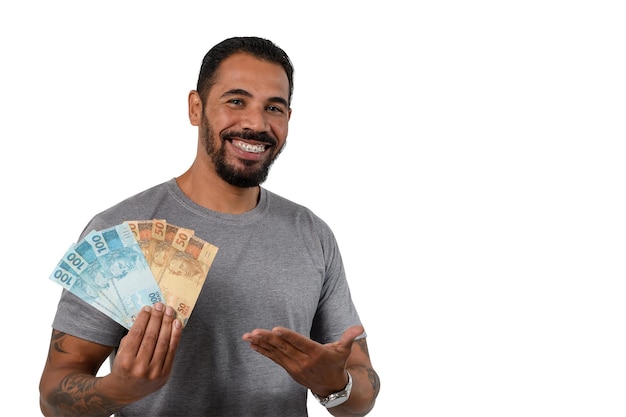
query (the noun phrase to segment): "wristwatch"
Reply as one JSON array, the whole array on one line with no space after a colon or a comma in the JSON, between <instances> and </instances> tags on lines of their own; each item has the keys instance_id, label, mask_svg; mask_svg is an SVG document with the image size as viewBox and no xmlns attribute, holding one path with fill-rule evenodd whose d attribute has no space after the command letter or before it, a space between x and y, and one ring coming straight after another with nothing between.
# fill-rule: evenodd
<instances>
[{"instance_id":1,"label":"wristwatch","mask_svg":"<svg viewBox=\"0 0 626 417\"><path fill-rule=\"evenodd\" d=\"M331 408L339 405L347 401L350 395L352 386L352 378L349 372L345 371L348 375L348 382L346 386L340 391L332 393L325 397L320 397L316 394L312 392L313 396L320 402L320 404L327 408Z\"/></svg>"}]
</instances>

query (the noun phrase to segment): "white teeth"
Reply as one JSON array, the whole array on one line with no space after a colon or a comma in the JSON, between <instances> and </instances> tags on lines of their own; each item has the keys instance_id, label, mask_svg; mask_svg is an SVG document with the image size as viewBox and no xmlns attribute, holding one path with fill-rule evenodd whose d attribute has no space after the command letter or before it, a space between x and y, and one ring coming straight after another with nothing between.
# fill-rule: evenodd
<instances>
[{"instance_id":1,"label":"white teeth","mask_svg":"<svg viewBox=\"0 0 626 417\"><path fill-rule=\"evenodd\" d=\"M260 153L264 151L266 146L262 144L258 145L252 145L243 141L233 140L232 143L234 146L245 151L253 153Z\"/></svg>"}]
</instances>

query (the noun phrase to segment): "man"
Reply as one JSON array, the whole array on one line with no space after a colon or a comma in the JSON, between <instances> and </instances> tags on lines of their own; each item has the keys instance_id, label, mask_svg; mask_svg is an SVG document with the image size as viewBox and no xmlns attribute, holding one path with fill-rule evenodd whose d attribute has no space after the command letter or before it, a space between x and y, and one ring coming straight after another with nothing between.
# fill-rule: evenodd
<instances>
[{"instance_id":1,"label":"man","mask_svg":"<svg viewBox=\"0 0 626 417\"><path fill-rule=\"evenodd\" d=\"M337 243L327 225L309 210L260 187L286 142L293 84L293 68L286 53L268 40L249 36L224 40L209 51L203 61L196 90L190 92L188 100L190 122L199 129L197 155L190 168L180 176L138 194L95 216L83 232L102 229L128 220L159 219L194 230L196 235L219 248L194 310L184 329L173 308L159 303L141 310L129 331L65 290L55 316L49 354L40 384L40 402L43 415L136 416L306 416L307 389L311 391L333 416L364 416L371 410L379 390L379 379L370 362L364 330L351 299ZM97 371L108 356L111 360L111 373L96 379Z\"/></svg>"}]
</instances>

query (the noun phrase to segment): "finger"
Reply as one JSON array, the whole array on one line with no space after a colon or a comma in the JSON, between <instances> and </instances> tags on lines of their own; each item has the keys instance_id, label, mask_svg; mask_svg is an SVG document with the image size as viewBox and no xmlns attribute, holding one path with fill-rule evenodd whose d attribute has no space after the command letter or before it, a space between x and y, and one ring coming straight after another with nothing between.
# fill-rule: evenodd
<instances>
[{"instance_id":1,"label":"finger","mask_svg":"<svg viewBox=\"0 0 626 417\"><path fill-rule=\"evenodd\" d=\"M275 347L282 351L293 355L297 353L302 353L306 354L320 346L318 343L292 330L281 327L275 327L272 331L272 335L276 336L274 340Z\"/></svg>"},{"instance_id":2,"label":"finger","mask_svg":"<svg viewBox=\"0 0 626 417\"><path fill-rule=\"evenodd\" d=\"M286 343L280 340L278 336L266 330L257 329L252 332L244 335L244 340L248 341L252 349L280 364L285 364L289 358L288 349L285 347Z\"/></svg>"},{"instance_id":3,"label":"finger","mask_svg":"<svg viewBox=\"0 0 626 417\"><path fill-rule=\"evenodd\" d=\"M253 331L245 333L242 337L243 340L249 343L256 343L262 340L263 339L271 337L271 331L263 329L254 329Z\"/></svg>"},{"instance_id":4,"label":"finger","mask_svg":"<svg viewBox=\"0 0 626 417\"><path fill-rule=\"evenodd\" d=\"M179 319L175 318L172 324L172 328L171 335L169 342L169 347L166 358L165 357L164 367L168 372L172 369L172 365L174 360L175 354L179 345L182 335L183 326Z\"/></svg>"},{"instance_id":5,"label":"finger","mask_svg":"<svg viewBox=\"0 0 626 417\"><path fill-rule=\"evenodd\" d=\"M291 358L287 355L282 352L271 346L257 344L253 342L250 346L253 350L260 354L264 356L286 369L288 369L298 363L298 361Z\"/></svg>"},{"instance_id":6,"label":"finger","mask_svg":"<svg viewBox=\"0 0 626 417\"><path fill-rule=\"evenodd\" d=\"M153 307L140 345L137 354L137 359L146 363L150 363L152 359L156 346L161 327L163 314L164 314L165 306L162 302L157 302Z\"/></svg>"},{"instance_id":7,"label":"finger","mask_svg":"<svg viewBox=\"0 0 626 417\"><path fill-rule=\"evenodd\" d=\"M272 340L274 336L270 331L261 329L256 329L250 333L244 334L243 338L253 347L264 350L271 351L275 350L275 346L273 345Z\"/></svg>"},{"instance_id":8,"label":"finger","mask_svg":"<svg viewBox=\"0 0 626 417\"><path fill-rule=\"evenodd\" d=\"M166 306L163 316L158 337L152 358L152 364L161 368L163 367L170 346L170 342L172 331L172 324L175 318L175 314L173 308L170 306Z\"/></svg>"},{"instance_id":9,"label":"finger","mask_svg":"<svg viewBox=\"0 0 626 417\"><path fill-rule=\"evenodd\" d=\"M281 331L276 328L269 332L259 333L256 339L258 345L268 350L282 352L288 354L294 353L298 349L291 342L291 340L295 340L295 338L291 339L289 337L282 337L285 335Z\"/></svg>"},{"instance_id":10,"label":"finger","mask_svg":"<svg viewBox=\"0 0 626 417\"><path fill-rule=\"evenodd\" d=\"M121 342L118 352L118 356L128 353L129 355L136 356L142 341L145 330L151 315L152 308L149 306L144 306L142 310L138 313L132 326L128 333Z\"/></svg>"},{"instance_id":11,"label":"finger","mask_svg":"<svg viewBox=\"0 0 626 417\"><path fill-rule=\"evenodd\" d=\"M356 338L362 334L363 334L364 330L363 326L357 325L358 326L353 326L347 329L343 334L339 341L339 345L347 349L351 349L353 343Z\"/></svg>"}]
</instances>

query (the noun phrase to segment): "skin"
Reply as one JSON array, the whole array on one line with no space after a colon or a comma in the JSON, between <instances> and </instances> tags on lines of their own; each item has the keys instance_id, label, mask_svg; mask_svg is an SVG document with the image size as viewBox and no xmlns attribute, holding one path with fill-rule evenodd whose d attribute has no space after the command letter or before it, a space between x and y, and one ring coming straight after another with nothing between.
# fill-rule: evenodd
<instances>
[{"instance_id":1,"label":"skin","mask_svg":"<svg viewBox=\"0 0 626 417\"><path fill-rule=\"evenodd\" d=\"M321 398L341 390L348 384L346 370L350 372L353 382L351 393L348 401L327 410L336 417L365 416L373 407L380 385L378 377L371 364L365 338L354 341L364 330L362 326L353 326L346 330L339 341L322 345L304 336L283 327L276 327L271 330L256 329L243 335L243 340L249 342L252 349L269 358L284 368L294 380L307 387Z\"/></svg>"},{"instance_id":2,"label":"skin","mask_svg":"<svg viewBox=\"0 0 626 417\"><path fill-rule=\"evenodd\" d=\"M169 378L175 353L182 333L182 325L175 317L172 307L157 303L154 308L146 307L138 314L134 324L127 335L121 341L117 356L108 375L96 378L95 374L104 361L112 352L113 348L86 341L53 329L49 353L40 383L40 404L42 413L47 416L63 415L68 416L109 416L128 404L132 403L161 388Z\"/></svg>"},{"instance_id":3,"label":"skin","mask_svg":"<svg viewBox=\"0 0 626 417\"><path fill-rule=\"evenodd\" d=\"M223 61L219 68L215 84L210 89L204 103L196 91L190 91L188 99L190 123L198 128L198 145L196 158L188 170L177 179L178 185L191 200L211 210L233 214L245 213L256 206L260 192L259 186L243 187L232 185L217 174L214 154L221 152L226 165L236 172L256 172L277 157L285 145L291 111L288 101L289 87L287 76L280 65L263 61L244 53L236 53ZM140 312L128 334L123 338L110 374L102 377L95 376L99 368L114 349L93 343L53 330L48 357L40 382L40 405L44 415L74 415L107 416L161 388L169 378L175 353L181 338L182 326L171 307L158 303L152 308L147 307ZM361 325L346 330L340 340L323 345L286 328L254 329L242 335L242 341L249 343L250 348L274 361L288 372L294 380L321 396L342 390L348 382L347 370L353 377L353 388L348 402L328 410L334 416L364 416L371 410L379 390L379 379L371 364L365 338L354 340L365 331ZM271 142L262 152L248 152L235 145L238 140L257 146L261 141L241 138L246 131L266 134ZM222 138L226 132L240 132L226 140Z\"/></svg>"}]
</instances>

